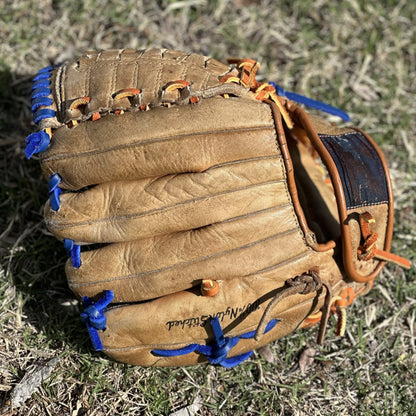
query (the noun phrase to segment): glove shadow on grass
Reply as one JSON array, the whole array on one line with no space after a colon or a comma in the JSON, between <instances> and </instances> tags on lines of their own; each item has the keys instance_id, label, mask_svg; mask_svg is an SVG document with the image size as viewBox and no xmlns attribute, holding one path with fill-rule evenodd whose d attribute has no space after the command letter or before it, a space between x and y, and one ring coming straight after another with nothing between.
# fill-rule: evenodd
<instances>
[{"instance_id":1,"label":"glove shadow on grass","mask_svg":"<svg viewBox=\"0 0 416 416\"><path fill-rule=\"evenodd\" d=\"M31 82L33 74L25 76L12 74L7 67L0 66L0 143L2 156L0 160L1 180L0 228L1 232L0 249L1 266L5 275L0 285L0 296L6 300L0 310L0 316L5 316L3 322L6 327L14 330L4 330L3 336L7 339L24 339L24 349L38 348L42 344L46 349L63 350L68 347L83 353L90 350L88 334L79 318L77 302L73 300L73 296L66 283L64 268L66 257L62 244L47 233L43 218L43 206L48 197L46 185L39 164L28 162L23 152L28 131L33 130L30 101L24 97L30 97Z\"/></svg>"}]
</instances>

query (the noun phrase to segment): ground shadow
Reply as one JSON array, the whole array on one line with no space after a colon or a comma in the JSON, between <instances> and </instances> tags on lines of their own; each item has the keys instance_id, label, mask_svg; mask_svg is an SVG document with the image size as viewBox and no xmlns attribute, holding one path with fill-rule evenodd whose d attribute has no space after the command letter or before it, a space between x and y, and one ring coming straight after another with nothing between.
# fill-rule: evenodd
<instances>
[{"instance_id":1,"label":"ground shadow","mask_svg":"<svg viewBox=\"0 0 416 416\"><path fill-rule=\"evenodd\" d=\"M0 261L6 277L16 289L16 297L22 299L24 320L22 324L29 323L35 327L38 333L42 333L48 346L58 350L65 349L65 345L81 352L91 351L91 347L86 329L79 317L77 304L72 293L67 286L64 270L66 255L63 245L48 233L43 222L43 205L47 198L47 181L43 176L36 156L29 160L24 156L25 140L27 135L35 130L30 107L30 97L33 75L21 76L13 74L6 68L0 68L0 173L1 177L0 188L1 199L0 206Z\"/></svg>"}]
</instances>

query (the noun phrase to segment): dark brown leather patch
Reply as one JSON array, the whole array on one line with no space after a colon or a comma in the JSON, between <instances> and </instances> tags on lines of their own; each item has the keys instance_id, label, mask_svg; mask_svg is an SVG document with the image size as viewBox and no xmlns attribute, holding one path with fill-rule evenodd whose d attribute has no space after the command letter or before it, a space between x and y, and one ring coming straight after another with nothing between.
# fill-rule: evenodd
<instances>
[{"instance_id":1,"label":"dark brown leather patch","mask_svg":"<svg viewBox=\"0 0 416 416\"><path fill-rule=\"evenodd\" d=\"M368 142L363 134L359 132L352 132L341 135L329 135L319 134L320 139L326 148L337 167L344 191L347 209L357 208L363 206L376 205L388 202L388 192L386 174L379 156L373 146Z\"/></svg>"}]
</instances>

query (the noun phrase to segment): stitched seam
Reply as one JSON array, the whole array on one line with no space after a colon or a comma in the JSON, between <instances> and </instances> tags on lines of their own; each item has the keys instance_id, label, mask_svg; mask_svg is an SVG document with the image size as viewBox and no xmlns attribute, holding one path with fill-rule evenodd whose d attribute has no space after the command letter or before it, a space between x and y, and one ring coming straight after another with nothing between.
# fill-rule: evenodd
<instances>
[{"instance_id":1,"label":"stitched seam","mask_svg":"<svg viewBox=\"0 0 416 416\"><path fill-rule=\"evenodd\" d=\"M57 104L58 102L57 108L58 112L63 113L64 109L65 95L65 89L63 81L62 81L66 72L66 66L64 67L59 68L56 74L55 85L56 85L55 90L57 94L56 101Z\"/></svg>"},{"instance_id":2,"label":"stitched seam","mask_svg":"<svg viewBox=\"0 0 416 416\"><path fill-rule=\"evenodd\" d=\"M178 61L174 60L170 61L166 61L166 57L164 61L153 58L143 58L137 57L135 61L140 61L140 64L151 67L155 65L155 63L164 62L164 65L171 67L171 66L175 66L179 67L182 66L182 61ZM95 70L97 68L108 68L109 66L120 65L128 65L133 61L119 61L115 62L101 61L94 63L90 64L83 67L80 72L87 71L91 69ZM190 65L188 65L187 71L193 70L192 71L206 72L206 69L200 66L193 64ZM211 75L217 75L217 71L213 71L209 70ZM225 64L226 74L229 68ZM221 74L223 73L219 72Z\"/></svg>"},{"instance_id":3,"label":"stitched seam","mask_svg":"<svg viewBox=\"0 0 416 416\"><path fill-rule=\"evenodd\" d=\"M91 76L92 71L93 67L91 66L89 66L86 75L85 92L84 96L90 96L90 92ZM97 60L98 60L101 54L101 51L98 55Z\"/></svg>"},{"instance_id":4,"label":"stitched seam","mask_svg":"<svg viewBox=\"0 0 416 416\"><path fill-rule=\"evenodd\" d=\"M292 205L289 203L286 203L279 205L257 211L231 218L220 222L224 223L236 221L260 214L268 212L275 210L280 210L288 207ZM208 227L220 223L214 223L206 226L204 227Z\"/></svg>"},{"instance_id":5,"label":"stitched seam","mask_svg":"<svg viewBox=\"0 0 416 416\"><path fill-rule=\"evenodd\" d=\"M158 71L156 76L154 80L154 87L152 93L153 97L158 97L158 94L161 88L161 81L164 68L163 62L165 62L161 59L157 60L156 59L158 66Z\"/></svg>"},{"instance_id":6,"label":"stitched seam","mask_svg":"<svg viewBox=\"0 0 416 416\"><path fill-rule=\"evenodd\" d=\"M205 90L207 87L211 74L210 72L206 71L205 77L204 78L202 82L201 83L201 90Z\"/></svg>"},{"instance_id":7,"label":"stitched seam","mask_svg":"<svg viewBox=\"0 0 416 416\"><path fill-rule=\"evenodd\" d=\"M131 62L134 62L134 67L133 74L132 85L137 88L138 82L138 63L137 59Z\"/></svg>"},{"instance_id":8,"label":"stitched seam","mask_svg":"<svg viewBox=\"0 0 416 416\"><path fill-rule=\"evenodd\" d=\"M240 159L232 161L226 162L221 163L213 165L203 172L201 173L208 172L221 167L234 165L246 163L254 161L270 160L274 160L278 161L281 159L281 155L268 155L270 156L265 156L253 157L245 159Z\"/></svg>"},{"instance_id":9,"label":"stitched seam","mask_svg":"<svg viewBox=\"0 0 416 416\"><path fill-rule=\"evenodd\" d=\"M246 277L254 276L254 275L268 272L277 268L282 267L293 262L295 260L297 260L311 254L311 250L310 250L309 246L305 245L306 251L303 252L291 258L285 260L277 264L264 269L260 270L256 272L245 276ZM295 231L299 231L297 227ZM303 240L303 235L302 238Z\"/></svg>"},{"instance_id":10,"label":"stitched seam","mask_svg":"<svg viewBox=\"0 0 416 416\"><path fill-rule=\"evenodd\" d=\"M192 55L188 54L183 60L183 61L185 64L180 66L182 67L181 71L181 74L179 78L183 80L187 78L186 77L188 69L188 65L186 63L187 59Z\"/></svg>"},{"instance_id":11,"label":"stitched seam","mask_svg":"<svg viewBox=\"0 0 416 416\"><path fill-rule=\"evenodd\" d=\"M114 65L112 73L111 84L110 91L114 92L117 84L118 72L118 70L120 62L120 51L118 57L117 65ZM107 94L107 107L111 107L111 94Z\"/></svg>"}]
</instances>

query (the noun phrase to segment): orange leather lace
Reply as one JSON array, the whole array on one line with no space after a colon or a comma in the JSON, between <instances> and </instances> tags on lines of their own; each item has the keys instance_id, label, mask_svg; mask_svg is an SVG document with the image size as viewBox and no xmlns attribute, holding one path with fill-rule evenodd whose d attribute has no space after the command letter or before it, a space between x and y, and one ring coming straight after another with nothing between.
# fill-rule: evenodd
<instances>
[{"instance_id":1,"label":"orange leather lace","mask_svg":"<svg viewBox=\"0 0 416 416\"><path fill-rule=\"evenodd\" d=\"M359 218L361 231L363 242L358 249L358 258L361 260L369 260L375 257L377 259L395 263L396 264L407 269L410 269L411 265L410 261L397 255L382 250L376 247L378 236L376 232L371 230L371 225L375 224L375 220L369 212L366 212L362 214L361 213Z\"/></svg>"},{"instance_id":2,"label":"orange leather lace","mask_svg":"<svg viewBox=\"0 0 416 416\"><path fill-rule=\"evenodd\" d=\"M220 82L227 83L235 83L241 85L246 88L249 88L254 94L256 99L260 101L271 100L276 104L280 111L287 127L291 129L295 126L285 107L286 99L279 96L273 86L265 82L264 83L256 81L256 75L260 65L258 62L250 59L230 59L227 61L231 64L236 64L236 67L239 72L238 76L229 74L221 78Z\"/></svg>"}]
</instances>

